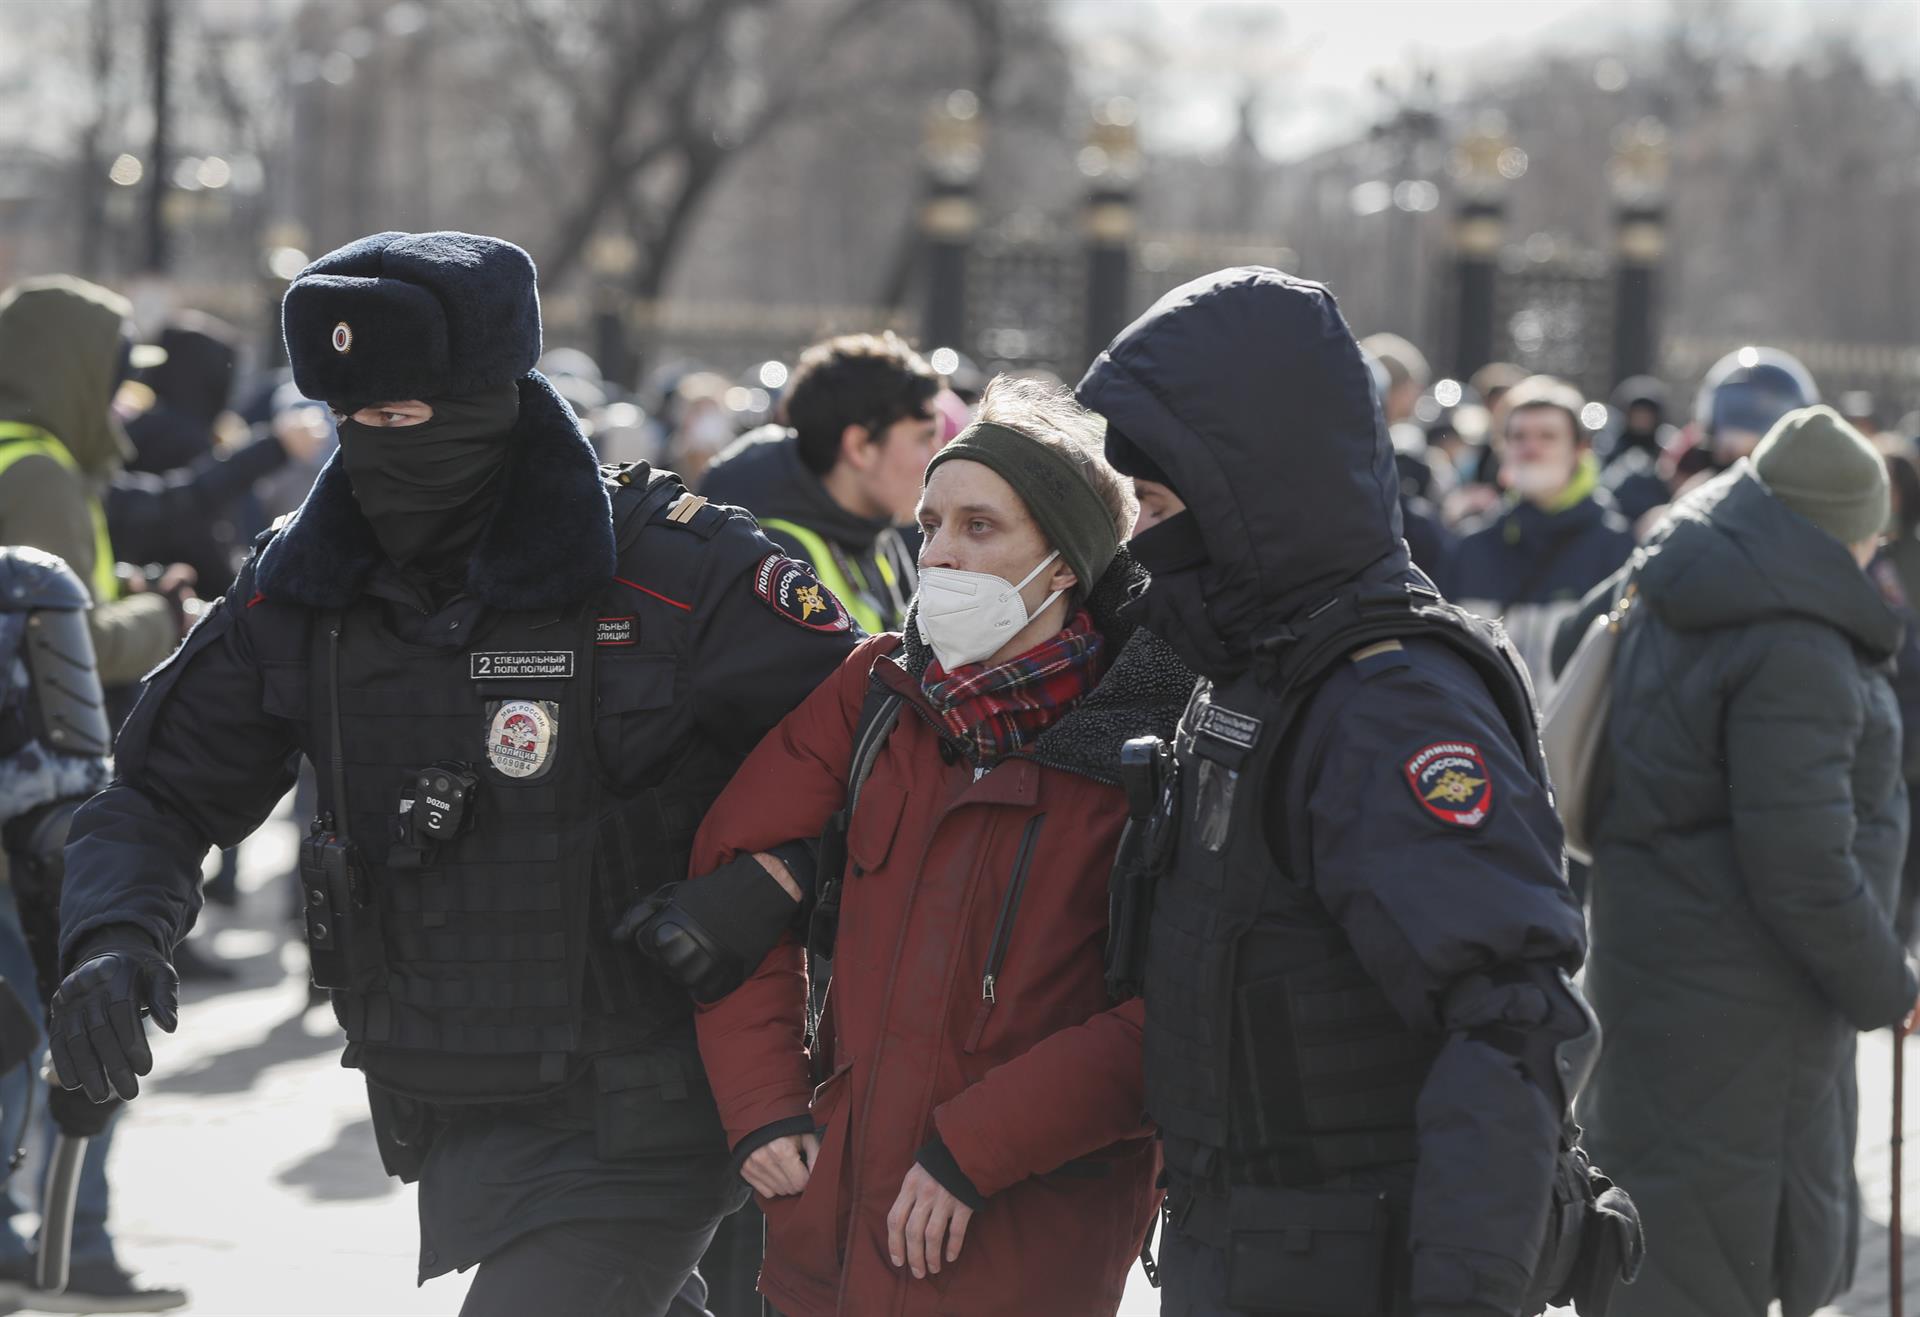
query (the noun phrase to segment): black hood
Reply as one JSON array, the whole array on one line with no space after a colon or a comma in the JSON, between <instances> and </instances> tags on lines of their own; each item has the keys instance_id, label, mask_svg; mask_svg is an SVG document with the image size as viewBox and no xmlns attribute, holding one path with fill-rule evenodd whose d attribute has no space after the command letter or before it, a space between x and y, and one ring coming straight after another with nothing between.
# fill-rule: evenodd
<instances>
[{"instance_id":1,"label":"black hood","mask_svg":"<svg viewBox=\"0 0 1920 1317\"><path fill-rule=\"evenodd\" d=\"M166 350L166 360L142 373L141 380L153 390L158 403L209 429L217 416L227 408L238 357L234 345L213 329L213 323L196 317L194 321L169 325L162 333L158 345Z\"/></svg>"},{"instance_id":2,"label":"black hood","mask_svg":"<svg viewBox=\"0 0 1920 1317\"><path fill-rule=\"evenodd\" d=\"M1256 626L1278 620L1384 559L1405 560L1395 458L1359 348L1326 287L1269 268L1249 267L1220 271L1173 290L1119 336L1082 379L1076 394L1168 476L1174 488L1195 511L1210 561L1207 613L1231 648L1242 651Z\"/></svg>"},{"instance_id":3,"label":"black hood","mask_svg":"<svg viewBox=\"0 0 1920 1317\"><path fill-rule=\"evenodd\" d=\"M785 427L769 424L744 435L715 459L702 480L699 492L713 501L746 508L758 518L784 518L817 531L833 542L859 549L868 548L891 524L890 518L861 518L841 507L800 458L795 432Z\"/></svg>"}]
</instances>

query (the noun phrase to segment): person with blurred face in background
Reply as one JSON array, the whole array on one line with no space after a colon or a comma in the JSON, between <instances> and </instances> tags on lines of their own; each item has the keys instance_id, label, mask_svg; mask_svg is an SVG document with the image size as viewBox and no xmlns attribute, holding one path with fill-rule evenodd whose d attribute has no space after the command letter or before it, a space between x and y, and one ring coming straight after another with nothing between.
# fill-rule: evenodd
<instances>
[{"instance_id":1,"label":"person with blurred face in background","mask_svg":"<svg viewBox=\"0 0 1920 1317\"><path fill-rule=\"evenodd\" d=\"M1634 376L1618 385L1612 397L1613 424L1602 445L1595 445L1602 464L1602 484L1612 497L1620 514L1630 525L1637 524L1646 513L1668 502L1669 493L1659 468L1669 446L1678 438L1678 431L1667 422L1667 390L1662 382L1651 376Z\"/></svg>"},{"instance_id":2,"label":"person with blurred face in background","mask_svg":"<svg viewBox=\"0 0 1920 1317\"><path fill-rule=\"evenodd\" d=\"M808 564L870 635L899 628L915 586L915 568L896 528L911 521L926 465L942 440L945 413L937 409L942 382L913 348L892 333L839 336L803 351L781 400L782 421L746 435L717 458L699 488L709 498L749 508L770 537Z\"/></svg>"},{"instance_id":3,"label":"person with blurred face in background","mask_svg":"<svg viewBox=\"0 0 1920 1317\"><path fill-rule=\"evenodd\" d=\"M1667 480L1676 497L1700 476L1724 472L1753 452L1763 436L1789 411L1821 402L1821 395L1810 373L1795 357L1778 349L1748 345L1725 355L1708 371L1697 394L1692 424L1669 458Z\"/></svg>"},{"instance_id":4,"label":"person with blurred face in background","mask_svg":"<svg viewBox=\"0 0 1920 1317\"><path fill-rule=\"evenodd\" d=\"M1503 622L1543 701L1551 687L1548 659L1559 620L1578 609L1587 590L1614 572L1634 550L1634 536L1599 483L1599 466L1579 416L1585 403L1576 389L1558 380L1538 375L1516 385L1508 396L1500 481L1506 492L1506 505L1495 518L1460 541L1438 583L1449 599L1474 612Z\"/></svg>"},{"instance_id":5,"label":"person with blurred face in background","mask_svg":"<svg viewBox=\"0 0 1920 1317\"><path fill-rule=\"evenodd\" d=\"M1387 386L1383 392L1381 403L1386 423L1390 427L1412 417L1415 406L1431 379L1431 370L1425 357L1414 345L1398 335L1383 332L1373 334L1360 341L1361 350L1383 367L1387 375Z\"/></svg>"}]
</instances>

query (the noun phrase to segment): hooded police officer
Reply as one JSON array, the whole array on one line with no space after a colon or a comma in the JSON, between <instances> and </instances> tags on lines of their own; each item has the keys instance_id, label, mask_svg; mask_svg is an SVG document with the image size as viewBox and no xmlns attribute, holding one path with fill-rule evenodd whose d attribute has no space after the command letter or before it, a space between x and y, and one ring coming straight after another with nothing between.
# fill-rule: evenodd
<instances>
[{"instance_id":1,"label":"hooded police officer","mask_svg":"<svg viewBox=\"0 0 1920 1317\"><path fill-rule=\"evenodd\" d=\"M744 753L848 653L857 636L843 607L738 511L707 503L666 472L598 466L570 411L535 370L541 328L533 265L521 249L487 236L386 232L317 260L290 285L283 314L296 385L340 414L340 447L298 512L262 539L232 589L152 678L117 742L117 780L75 818L62 915L65 979L53 1003L53 1051L60 1076L96 1099L133 1096L152 1062L140 1016L175 1027L170 951L194 921L201 856L247 836L293 783L298 751L317 766L322 810L302 848L301 879L312 964L349 1039L344 1061L366 1072L376 1134L388 1172L421 1184L421 1278L481 1264L463 1313L703 1311L704 1288L693 1268L718 1219L744 1198L697 1059L686 996L612 934L625 909L684 872L695 826Z\"/></svg>"},{"instance_id":2,"label":"hooded police officer","mask_svg":"<svg viewBox=\"0 0 1920 1317\"><path fill-rule=\"evenodd\" d=\"M1598 1039L1591 1013L1567 979L1585 955L1584 923L1563 877L1561 846L1524 675L1496 628L1447 605L1409 561L1401 530L1395 465L1361 354L1327 290L1272 270L1235 268L1177 288L1118 337L1079 384L1079 400L1108 419L1107 456L1121 470L1165 487L1173 514L1132 541L1153 582L1133 606L1202 675L1182 720L1151 843L1159 867L1144 969L1147 1105L1164 1138L1169 1197L1162 1265L1168 1317L1233 1313L1507 1316L1588 1295L1575 1271L1620 1268L1602 1250L1631 1246L1633 1231L1621 1217L1584 1231L1575 1198L1591 1199L1567 1113Z\"/></svg>"}]
</instances>

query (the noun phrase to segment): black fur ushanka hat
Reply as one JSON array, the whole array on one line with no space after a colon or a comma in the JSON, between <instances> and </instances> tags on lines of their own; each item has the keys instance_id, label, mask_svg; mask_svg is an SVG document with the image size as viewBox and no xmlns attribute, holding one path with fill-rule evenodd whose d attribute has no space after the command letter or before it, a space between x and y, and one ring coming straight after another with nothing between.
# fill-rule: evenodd
<instances>
[{"instance_id":1,"label":"black fur ushanka hat","mask_svg":"<svg viewBox=\"0 0 1920 1317\"><path fill-rule=\"evenodd\" d=\"M297 388L308 397L345 409L381 402L465 395L506 385L532 371L542 346L535 266L525 250L500 239L452 231L413 234L391 231L368 236L323 256L306 267L289 286L282 308L285 343Z\"/></svg>"}]
</instances>

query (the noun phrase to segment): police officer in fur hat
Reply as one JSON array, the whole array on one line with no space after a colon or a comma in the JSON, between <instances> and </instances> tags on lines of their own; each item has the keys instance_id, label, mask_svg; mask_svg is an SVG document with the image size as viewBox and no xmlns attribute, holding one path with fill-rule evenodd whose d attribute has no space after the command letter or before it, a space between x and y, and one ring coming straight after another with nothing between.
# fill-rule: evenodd
<instances>
[{"instance_id":1,"label":"police officer in fur hat","mask_svg":"<svg viewBox=\"0 0 1920 1317\"><path fill-rule=\"evenodd\" d=\"M684 873L696 824L746 751L850 652L858 634L842 605L739 511L706 502L668 472L598 466L570 411L538 373L540 321L533 264L520 248L488 236L383 232L309 265L286 294L283 327L297 386L339 414L341 447L299 510L260 540L233 587L151 680L118 739L117 779L75 818L62 915L63 983L53 1002L53 1054L61 1078L96 1099L134 1096L152 1061L141 1016L171 1032L177 1015L171 951L195 921L201 856L250 834L291 787L299 753L317 766L322 806L301 852L303 898L314 971L349 1039L344 1061L366 1073L375 1132L388 1172L420 1185L422 1279L479 1265L462 1313L704 1313L706 1288L693 1268L720 1218L744 1199L693 1043L688 997L612 933L625 910Z\"/></svg>"}]
</instances>

